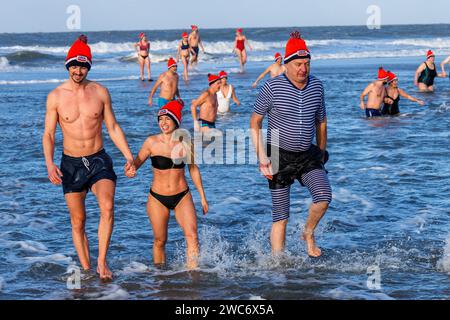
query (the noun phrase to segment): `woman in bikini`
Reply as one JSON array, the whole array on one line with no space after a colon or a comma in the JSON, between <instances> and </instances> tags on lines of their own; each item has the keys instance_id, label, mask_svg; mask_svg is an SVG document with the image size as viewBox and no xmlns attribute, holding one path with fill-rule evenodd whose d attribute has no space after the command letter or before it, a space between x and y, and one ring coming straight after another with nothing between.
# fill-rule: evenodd
<instances>
[{"instance_id":1,"label":"woman in bikini","mask_svg":"<svg viewBox=\"0 0 450 320\"><path fill-rule=\"evenodd\" d=\"M217 93L218 107L218 112L221 113L226 113L229 111L230 107L231 99L236 103L236 105L240 106L241 104L237 97L233 86L232 85L227 83L228 78L228 74L225 71L221 71L219 74L221 85L220 89Z\"/></svg>"},{"instance_id":2,"label":"woman in bikini","mask_svg":"<svg viewBox=\"0 0 450 320\"><path fill-rule=\"evenodd\" d=\"M141 81L144 81L144 66L146 66L148 75L148 81L152 81L151 78L150 60L149 53L150 47L150 43L147 38L145 34L143 32L139 34L140 41L136 43L135 44L134 46L138 54L138 60L140 67L140 77Z\"/></svg>"},{"instance_id":3,"label":"woman in bikini","mask_svg":"<svg viewBox=\"0 0 450 320\"><path fill-rule=\"evenodd\" d=\"M182 35L182 39L178 45L177 64L180 59L181 59L184 66L183 78L186 82L187 81L189 80L188 73L188 66L191 53L194 55L195 51L190 47L188 39L188 34L184 31Z\"/></svg>"},{"instance_id":4,"label":"woman in bikini","mask_svg":"<svg viewBox=\"0 0 450 320\"><path fill-rule=\"evenodd\" d=\"M246 43L249 46L250 50L253 50L249 42L245 36L243 34L243 28L242 30L241 28L236 30L236 35L234 47L233 52L237 52L236 53L238 57L241 69L241 72L244 72L244 67L247 61L247 55L245 47Z\"/></svg>"},{"instance_id":5,"label":"woman in bikini","mask_svg":"<svg viewBox=\"0 0 450 320\"><path fill-rule=\"evenodd\" d=\"M147 212L154 232L153 258L155 265L164 265L166 261L165 247L168 237L168 225L170 214L170 210L174 210L176 219L183 231L186 240L187 250L187 269L194 269L198 267L199 247L197 229L197 219L192 196L187 183L184 169L187 163L192 180L200 195L204 215L208 212L208 204L204 191L200 172L198 166L194 164L193 148L187 142L173 139L173 133L180 126L182 105L177 101L171 101L158 111L158 121L161 133L147 138L134 162L137 171L147 159L151 159L153 170L153 182L149 192L147 204ZM130 178L135 177L135 173L131 170L125 173Z\"/></svg>"}]
</instances>

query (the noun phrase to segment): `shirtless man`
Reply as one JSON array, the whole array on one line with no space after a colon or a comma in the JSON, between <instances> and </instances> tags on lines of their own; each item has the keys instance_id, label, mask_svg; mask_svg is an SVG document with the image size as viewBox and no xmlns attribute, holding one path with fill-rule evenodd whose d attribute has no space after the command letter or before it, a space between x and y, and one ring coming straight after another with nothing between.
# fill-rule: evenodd
<instances>
[{"instance_id":1,"label":"shirtless man","mask_svg":"<svg viewBox=\"0 0 450 320\"><path fill-rule=\"evenodd\" d=\"M158 103L159 109L165 105L169 102L175 100L176 95L179 101L183 104L181 98L178 87L179 77L177 71L177 65L176 61L171 57L168 62L168 71L161 74L158 79L151 91L148 101L148 103L151 107L153 104L153 97L159 87L160 87L160 93Z\"/></svg>"},{"instance_id":2,"label":"shirtless man","mask_svg":"<svg viewBox=\"0 0 450 320\"><path fill-rule=\"evenodd\" d=\"M211 129L215 128L215 121L217 116L218 106L217 93L220 89L221 82L219 81L220 77L216 75L210 74L208 76L209 86L208 90L204 91L198 98L192 101L191 109L194 125L194 131L200 131L201 126L201 132L206 132ZM200 107L200 115L197 121L197 107Z\"/></svg>"},{"instance_id":3,"label":"shirtless man","mask_svg":"<svg viewBox=\"0 0 450 320\"><path fill-rule=\"evenodd\" d=\"M268 73L270 73L270 77L273 78L280 75L285 72L285 66L283 65L283 61L282 57L280 53L276 53L275 56L275 62L268 67L257 79L252 85L253 88L256 88L259 81L263 79Z\"/></svg>"},{"instance_id":4,"label":"shirtless man","mask_svg":"<svg viewBox=\"0 0 450 320\"><path fill-rule=\"evenodd\" d=\"M384 102L386 94L386 90L385 85L388 79L388 73L380 66L378 74L378 79L367 86L363 92L360 97L360 105L361 109L365 110L367 118L382 116L381 112L381 108ZM367 94L368 96L367 104L365 104L364 99Z\"/></svg>"},{"instance_id":5,"label":"shirtless man","mask_svg":"<svg viewBox=\"0 0 450 320\"><path fill-rule=\"evenodd\" d=\"M199 48L201 49L204 54L205 51L199 34L198 27L192 24L191 29L192 27L192 31L190 34L188 39L189 43L190 46L195 53L196 54L193 54L190 62L190 66L191 68L198 63Z\"/></svg>"},{"instance_id":6,"label":"shirtless man","mask_svg":"<svg viewBox=\"0 0 450 320\"><path fill-rule=\"evenodd\" d=\"M125 135L117 122L112 108L110 95L106 88L99 84L86 79L92 63L91 51L87 43L87 37L80 37L69 50L66 60L66 67L69 72L69 79L51 92L47 98L47 107L45 119L45 128L43 136L43 147L49 180L56 185L62 184L66 202L70 212L73 242L83 269L88 271L91 267L88 238L85 229L86 214L85 207L85 198L90 189L96 197L100 210L100 221L98 229L99 244L98 249L97 272L102 280L112 279L112 273L108 267L106 258L113 229L114 215L114 196L117 178L113 168L112 158L104 151L102 135L102 123L104 122L111 139L124 156L126 161L125 169L134 172L133 157L128 145ZM57 123L61 126L63 137L63 152L60 168L54 163L55 134Z\"/></svg>"},{"instance_id":7,"label":"shirtless man","mask_svg":"<svg viewBox=\"0 0 450 320\"><path fill-rule=\"evenodd\" d=\"M426 57L427 60L420 65L417 69L415 75L414 81L414 85L418 87L419 91L424 92L434 92L434 79L437 77L445 77L445 73L437 73L437 69L435 63L435 56L433 52L429 50Z\"/></svg>"}]
</instances>

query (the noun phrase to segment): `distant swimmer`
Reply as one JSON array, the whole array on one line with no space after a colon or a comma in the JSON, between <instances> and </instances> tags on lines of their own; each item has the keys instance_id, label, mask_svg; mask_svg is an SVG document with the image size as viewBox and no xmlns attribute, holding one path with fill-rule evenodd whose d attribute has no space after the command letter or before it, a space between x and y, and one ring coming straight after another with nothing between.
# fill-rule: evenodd
<instances>
[{"instance_id":1,"label":"distant swimmer","mask_svg":"<svg viewBox=\"0 0 450 320\"><path fill-rule=\"evenodd\" d=\"M191 54L195 54L194 50L191 47L188 40L188 35L185 31L182 34L182 39L179 44L178 47L177 62L181 59L182 62L184 67L183 78L186 82L187 81L189 80L188 71L188 67L190 56Z\"/></svg>"},{"instance_id":2,"label":"distant swimmer","mask_svg":"<svg viewBox=\"0 0 450 320\"><path fill-rule=\"evenodd\" d=\"M95 194L100 212L100 220L98 228L98 249L97 272L102 280L112 280L112 273L107 264L107 255L114 224L114 198L117 177L114 171L112 158L105 152L102 134L102 124L104 123L112 141L124 156L126 162L125 167L126 172L134 172L133 157L128 145L126 138L115 117L108 89L97 83L86 79L92 64L92 55L85 36L81 36L72 46L67 55L65 64L69 74L69 80L63 83L48 95L43 138L43 147L49 180L56 185L61 185L70 214L73 242L83 269L88 271L91 267L89 243L85 227L86 219L85 199L89 191ZM54 162L55 136L57 124L61 127L63 139L63 152L59 169Z\"/></svg>"},{"instance_id":3,"label":"distant swimmer","mask_svg":"<svg viewBox=\"0 0 450 320\"><path fill-rule=\"evenodd\" d=\"M188 37L189 44L192 49L194 53L192 56L190 63L190 66L193 67L198 64L199 50L200 48L204 54L204 52L205 52L201 38L199 32L198 26L194 25L191 26L192 31L189 35L189 39Z\"/></svg>"},{"instance_id":4,"label":"distant swimmer","mask_svg":"<svg viewBox=\"0 0 450 320\"><path fill-rule=\"evenodd\" d=\"M361 109L365 110L366 116L369 118L374 117L378 117L382 116L381 111L382 106L386 95L386 90L385 85L388 79L388 73L380 66L378 73L378 79L367 86L364 90L360 97L360 105ZM367 94L368 96L367 104L365 104L364 99Z\"/></svg>"},{"instance_id":5,"label":"distant swimmer","mask_svg":"<svg viewBox=\"0 0 450 320\"><path fill-rule=\"evenodd\" d=\"M247 61L247 54L245 46L247 44L251 51L253 49L246 37L246 36L243 35L243 30L244 29L240 28L236 30L236 35L233 52L236 52L237 55L239 60L241 72L244 72L244 67Z\"/></svg>"},{"instance_id":6,"label":"distant swimmer","mask_svg":"<svg viewBox=\"0 0 450 320\"><path fill-rule=\"evenodd\" d=\"M433 52L429 50L426 57L428 59L420 65L416 71L414 81L414 85L417 86L420 91L425 92L434 92L434 79L437 77L445 77L445 73L437 73L435 62L435 56Z\"/></svg>"},{"instance_id":7,"label":"distant swimmer","mask_svg":"<svg viewBox=\"0 0 450 320\"><path fill-rule=\"evenodd\" d=\"M312 197L312 203L309 208L309 213L303 232L302 239L306 241L307 254L312 257L317 257L321 256L321 250L316 244L314 234L316 227L325 214L332 199L332 193L331 188L324 165L328 158L327 145L327 120L323 85L321 81L310 73L310 52L305 42L300 36L299 32L293 32L286 46L285 61L286 73L267 81L260 91L255 103L250 122L252 140L259 162L260 171L267 179L272 198L272 226L270 238L273 254L279 254L285 250L286 232L291 207L290 200L291 186L297 179L302 186L307 187ZM266 114L268 118L267 143L267 152L262 137L262 125ZM317 145L312 144L315 136Z\"/></svg>"},{"instance_id":8,"label":"distant swimmer","mask_svg":"<svg viewBox=\"0 0 450 320\"><path fill-rule=\"evenodd\" d=\"M447 75L446 71L445 70L445 66L446 64L450 64L450 56L449 56L439 65L441 65L442 73L442 74L445 78Z\"/></svg>"},{"instance_id":9,"label":"distant swimmer","mask_svg":"<svg viewBox=\"0 0 450 320\"><path fill-rule=\"evenodd\" d=\"M280 53L276 53L275 56L275 62L270 65L257 79L252 85L253 88L256 88L259 81L263 79L267 74L270 74L270 77L273 78L285 72L285 66L283 65L283 61L282 57Z\"/></svg>"},{"instance_id":10,"label":"distant swimmer","mask_svg":"<svg viewBox=\"0 0 450 320\"><path fill-rule=\"evenodd\" d=\"M159 87L160 87L160 93L158 103L159 108L160 108L176 98L177 96L179 101L183 104L179 91L178 85L179 81L179 76L177 72L177 62L172 58L170 58L167 64L168 70L160 75L154 86L151 91L149 96L148 103L151 107L153 104L153 97Z\"/></svg>"},{"instance_id":11,"label":"distant swimmer","mask_svg":"<svg viewBox=\"0 0 450 320\"><path fill-rule=\"evenodd\" d=\"M398 79L396 75L388 70L388 86L386 90L386 95L384 99L384 104L381 112L383 116L384 115L396 115L400 113L399 106L400 97L403 97L413 102L415 102L423 106L425 103L421 100L413 97L408 94L402 89L398 87Z\"/></svg>"},{"instance_id":12,"label":"distant swimmer","mask_svg":"<svg viewBox=\"0 0 450 320\"><path fill-rule=\"evenodd\" d=\"M182 141L174 138L174 132L179 128L182 118L182 105L177 101L172 101L160 109L158 113L158 122L161 133L156 135L149 136L143 144L139 153L134 161L135 171L130 170L125 174L130 178L134 177L137 171L149 157L153 168L153 181L150 188L147 200L147 213L152 226L154 238L153 247L153 260L155 265L164 265L166 261L165 247L168 239L168 226L171 210L174 211L176 220L183 231L186 243L186 260L188 269L194 269L198 268L199 248L197 225L197 217L192 197L185 174L186 163L193 182L199 193L204 216L208 211L208 204L202 183L199 167L194 163L193 148L190 141Z\"/></svg>"},{"instance_id":13,"label":"distant swimmer","mask_svg":"<svg viewBox=\"0 0 450 320\"><path fill-rule=\"evenodd\" d=\"M218 113L227 113L230 108L231 98L239 107L241 104L236 95L235 89L232 85L227 83L228 79L228 74L224 71L219 72L220 84L220 89L217 93L218 107Z\"/></svg>"},{"instance_id":14,"label":"distant swimmer","mask_svg":"<svg viewBox=\"0 0 450 320\"><path fill-rule=\"evenodd\" d=\"M208 90L204 91L198 98L192 101L191 110L193 120L194 124L194 130L197 131L206 132L217 127L215 123L217 116L218 108L218 104L217 93L220 89L221 84L220 79L218 75L208 74L208 78L209 86ZM199 119L197 117L197 108L200 107Z\"/></svg>"},{"instance_id":15,"label":"distant swimmer","mask_svg":"<svg viewBox=\"0 0 450 320\"><path fill-rule=\"evenodd\" d=\"M140 78L143 82L144 80L144 66L146 66L147 70L148 77L148 81L152 81L151 78L151 70L150 63L151 63L149 55L150 46L150 42L148 40L146 36L142 31L139 36L140 40L134 45L137 51L138 56L138 60L140 67Z\"/></svg>"}]
</instances>

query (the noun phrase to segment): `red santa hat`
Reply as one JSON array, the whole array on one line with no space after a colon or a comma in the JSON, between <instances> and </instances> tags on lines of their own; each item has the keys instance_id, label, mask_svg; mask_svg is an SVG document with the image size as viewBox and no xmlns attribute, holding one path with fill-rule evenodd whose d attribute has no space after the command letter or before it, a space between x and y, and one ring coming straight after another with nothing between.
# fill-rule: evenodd
<instances>
[{"instance_id":1,"label":"red santa hat","mask_svg":"<svg viewBox=\"0 0 450 320\"><path fill-rule=\"evenodd\" d=\"M179 101L175 100L168 103L159 110L157 115L158 119L158 122L161 116L165 115L171 118L175 123L177 128L180 126L182 119L182 112L183 106Z\"/></svg>"},{"instance_id":2,"label":"red santa hat","mask_svg":"<svg viewBox=\"0 0 450 320\"><path fill-rule=\"evenodd\" d=\"M428 50L426 57L428 60L430 57L434 57L435 56L432 50Z\"/></svg>"},{"instance_id":3,"label":"red santa hat","mask_svg":"<svg viewBox=\"0 0 450 320\"><path fill-rule=\"evenodd\" d=\"M143 32L142 31L139 35L139 37L141 40L144 36L145 38L145 33Z\"/></svg>"},{"instance_id":4,"label":"red santa hat","mask_svg":"<svg viewBox=\"0 0 450 320\"><path fill-rule=\"evenodd\" d=\"M216 81L220 80L220 77L217 75L212 74L208 74L208 81L210 86L216 82Z\"/></svg>"},{"instance_id":5,"label":"red santa hat","mask_svg":"<svg viewBox=\"0 0 450 320\"><path fill-rule=\"evenodd\" d=\"M291 33L290 38L287 42L286 46L285 55L284 60L285 58L285 64L286 64L296 59L303 59L307 58L310 59L311 57L310 52L307 46L305 41L302 39L300 33L297 31L295 31Z\"/></svg>"},{"instance_id":6,"label":"red santa hat","mask_svg":"<svg viewBox=\"0 0 450 320\"><path fill-rule=\"evenodd\" d=\"M239 33L243 33L243 29L242 28L238 28L236 31Z\"/></svg>"},{"instance_id":7,"label":"red santa hat","mask_svg":"<svg viewBox=\"0 0 450 320\"><path fill-rule=\"evenodd\" d=\"M90 47L87 44L87 37L84 35L80 35L69 50L65 62L66 68L68 69L72 66L79 66L88 68L90 71L92 64L92 56Z\"/></svg>"},{"instance_id":8,"label":"red santa hat","mask_svg":"<svg viewBox=\"0 0 450 320\"><path fill-rule=\"evenodd\" d=\"M228 76L228 74L224 71L220 71L219 76L220 79L225 78L229 77Z\"/></svg>"},{"instance_id":9,"label":"red santa hat","mask_svg":"<svg viewBox=\"0 0 450 320\"><path fill-rule=\"evenodd\" d=\"M277 61L280 59L282 59L282 55L281 54L277 52L274 57L276 62Z\"/></svg>"},{"instance_id":10,"label":"red santa hat","mask_svg":"<svg viewBox=\"0 0 450 320\"><path fill-rule=\"evenodd\" d=\"M391 82L398 79L396 75L392 72L391 71L387 71L388 77L388 83L392 83Z\"/></svg>"},{"instance_id":11,"label":"red santa hat","mask_svg":"<svg viewBox=\"0 0 450 320\"><path fill-rule=\"evenodd\" d=\"M177 63L174 58L170 57L172 58L169 58L167 65L168 69L173 68L171 67L177 66Z\"/></svg>"},{"instance_id":12,"label":"red santa hat","mask_svg":"<svg viewBox=\"0 0 450 320\"><path fill-rule=\"evenodd\" d=\"M388 80L389 76L387 71L386 71L381 67L379 67L378 76L378 80L383 81Z\"/></svg>"},{"instance_id":13,"label":"red santa hat","mask_svg":"<svg viewBox=\"0 0 450 320\"><path fill-rule=\"evenodd\" d=\"M199 28L195 25L191 25L191 29L194 30L198 29Z\"/></svg>"},{"instance_id":14,"label":"red santa hat","mask_svg":"<svg viewBox=\"0 0 450 320\"><path fill-rule=\"evenodd\" d=\"M182 38L188 38L188 33L187 32L183 32L182 34Z\"/></svg>"}]
</instances>

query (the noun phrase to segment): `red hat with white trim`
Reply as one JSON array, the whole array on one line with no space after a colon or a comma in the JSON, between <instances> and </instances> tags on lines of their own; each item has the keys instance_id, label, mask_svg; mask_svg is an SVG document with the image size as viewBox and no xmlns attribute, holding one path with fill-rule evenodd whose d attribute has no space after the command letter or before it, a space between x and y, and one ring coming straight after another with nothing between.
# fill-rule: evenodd
<instances>
[{"instance_id":1,"label":"red hat with white trim","mask_svg":"<svg viewBox=\"0 0 450 320\"><path fill-rule=\"evenodd\" d=\"M194 30L198 29L198 26L194 25L191 25L191 29Z\"/></svg>"},{"instance_id":2,"label":"red hat with white trim","mask_svg":"<svg viewBox=\"0 0 450 320\"><path fill-rule=\"evenodd\" d=\"M307 46L305 41L301 38L299 31L295 31L291 33L290 38L287 42L286 47L285 55L284 60L285 58L285 64L286 64L296 59L310 59L311 57L310 52Z\"/></svg>"},{"instance_id":3,"label":"red hat with white trim","mask_svg":"<svg viewBox=\"0 0 450 320\"><path fill-rule=\"evenodd\" d=\"M219 77L220 79L225 78L229 77L228 76L228 74L224 71L220 71L219 73Z\"/></svg>"},{"instance_id":4,"label":"red hat with white trim","mask_svg":"<svg viewBox=\"0 0 450 320\"><path fill-rule=\"evenodd\" d=\"M90 47L87 44L87 37L84 35L80 35L69 50L65 61L65 65L68 70L72 66L79 66L88 68L90 71L92 64L92 56Z\"/></svg>"},{"instance_id":5,"label":"red hat with white trim","mask_svg":"<svg viewBox=\"0 0 450 320\"><path fill-rule=\"evenodd\" d=\"M386 71L381 67L379 67L378 76L378 80L383 81L388 80L389 76L387 71Z\"/></svg>"},{"instance_id":6,"label":"red hat with white trim","mask_svg":"<svg viewBox=\"0 0 450 320\"><path fill-rule=\"evenodd\" d=\"M141 40L144 36L145 38L145 33L143 32L142 31L139 35L139 37Z\"/></svg>"},{"instance_id":7,"label":"red hat with white trim","mask_svg":"<svg viewBox=\"0 0 450 320\"><path fill-rule=\"evenodd\" d=\"M188 37L188 33L187 32L183 32L182 34L182 38L187 38Z\"/></svg>"},{"instance_id":8,"label":"red hat with white trim","mask_svg":"<svg viewBox=\"0 0 450 320\"><path fill-rule=\"evenodd\" d=\"M243 31L243 29L242 28L238 28L236 31L239 33L242 33Z\"/></svg>"},{"instance_id":9,"label":"red hat with white trim","mask_svg":"<svg viewBox=\"0 0 450 320\"><path fill-rule=\"evenodd\" d=\"M218 75L210 74L208 74L208 81L210 86L216 82L217 81L221 79Z\"/></svg>"},{"instance_id":10,"label":"red hat with white trim","mask_svg":"<svg viewBox=\"0 0 450 320\"><path fill-rule=\"evenodd\" d=\"M282 55L281 54L277 52L274 57L276 62L277 61L280 59L282 59Z\"/></svg>"},{"instance_id":11,"label":"red hat with white trim","mask_svg":"<svg viewBox=\"0 0 450 320\"><path fill-rule=\"evenodd\" d=\"M392 72L391 71L387 71L388 77L388 83L390 83L395 80L398 80L397 76Z\"/></svg>"},{"instance_id":12,"label":"red hat with white trim","mask_svg":"<svg viewBox=\"0 0 450 320\"><path fill-rule=\"evenodd\" d=\"M172 68L173 67L177 67L177 63L175 59L171 57L172 58L169 58L167 65L168 69Z\"/></svg>"},{"instance_id":13,"label":"red hat with white trim","mask_svg":"<svg viewBox=\"0 0 450 320\"><path fill-rule=\"evenodd\" d=\"M168 103L159 110L157 115L158 121L161 116L165 115L171 118L175 123L177 128L180 126L182 119L182 112L183 106L179 101L175 100Z\"/></svg>"},{"instance_id":14,"label":"red hat with white trim","mask_svg":"<svg viewBox=\"0 0 450 320\"><path fill-rule=\"evenodd\" d=\"M432 50L428 50L427 55L426 56L428 60L430 57L434 57L435 56Z\"/></svg>"}]
</instances>

